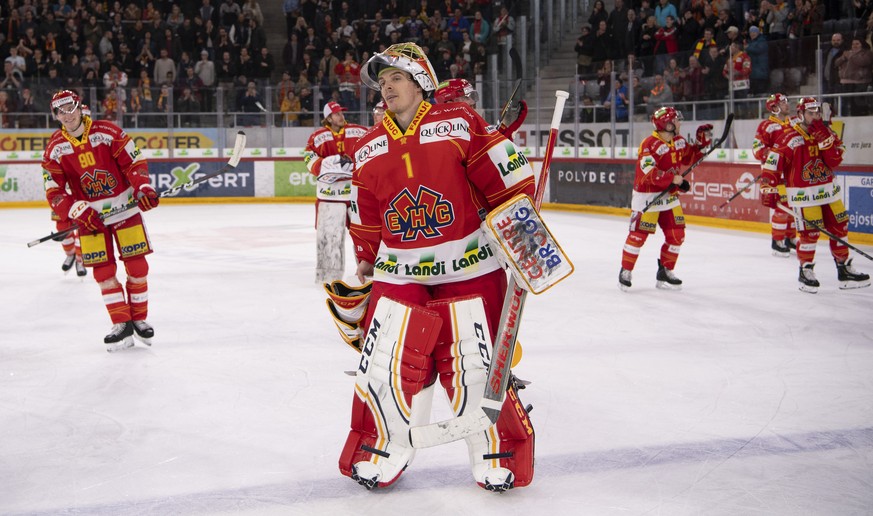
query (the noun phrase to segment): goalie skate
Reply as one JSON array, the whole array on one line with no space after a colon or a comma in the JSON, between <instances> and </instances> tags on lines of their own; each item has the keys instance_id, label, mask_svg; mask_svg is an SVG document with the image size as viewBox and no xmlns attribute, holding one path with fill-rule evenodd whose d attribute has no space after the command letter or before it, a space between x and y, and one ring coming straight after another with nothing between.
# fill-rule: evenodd
<instances>
[{"instance_id":1,"label":"goalie skate","mask_svg":"<svg viewBox=\"0 0 873 516\"><path fill-rule=\"evenodd\" d=\"M109 333L104 338L104 343L107 345L106 350L111 353L132 347L134 344L133 340L134 326L132 322L128 321L129 322L114 324Z\"/></svg>"}]
</instances>

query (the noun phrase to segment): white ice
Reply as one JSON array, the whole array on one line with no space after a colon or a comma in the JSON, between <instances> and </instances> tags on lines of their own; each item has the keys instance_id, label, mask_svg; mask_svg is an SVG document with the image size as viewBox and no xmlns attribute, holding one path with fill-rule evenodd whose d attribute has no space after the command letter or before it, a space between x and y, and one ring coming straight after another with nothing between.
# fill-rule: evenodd
<instances>
[{"instance_id":1,"label":"white ice","mask_svg":"<svg viewBox=\"0 0 873 516\"><path fill-rule=\"evenodd\" d=\"M371 493L338 473L337 460L347 434L354 379L343 372L356 368L358 356L341 342L325 308L323 290L314 283L313 206L285 204L164 205L145 215L156 252L150 256L150 319L156 330L154 345L107 354L101 339L111 325L94 282L61 273L62 251L53 241L28 249L25 243L53 231L47 209L0 209L0 514L197 514L404 515L411 514L532 515L599 514L725 515L870 514L873 510L873 288L840 292L825 240L819 243L816 270L823 287L816 296L797 291L797 261L770 256L769 235L689 226L676 273L686 284L681 292L655 290L656 257L663 238L659 232L644 247L628 294L616 288L626 218L550 211L544 215L578 269L570 279L540 296L529 296L521 332L524 354L516 375L533 383L521 395L536 428L536 472L533 484L498 496L478 488L471 478L463 442L421 451L395 487ZM438 398L433 419L449 417L445 404ZM871 273L873 264L859 256L855 267Z\"/></svg>"}]
</instances>

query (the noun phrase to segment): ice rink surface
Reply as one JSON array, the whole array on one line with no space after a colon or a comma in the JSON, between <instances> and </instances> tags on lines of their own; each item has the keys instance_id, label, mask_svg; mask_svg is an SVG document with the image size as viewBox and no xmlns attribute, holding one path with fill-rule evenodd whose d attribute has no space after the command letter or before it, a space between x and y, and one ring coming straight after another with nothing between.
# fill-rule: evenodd
<instances>
[{"instance_id":1,"label":"ice rink surface","mask_svg":"<svg viewBox=\"0 0 873 516\"><path fill-rule=\"evenodd\" d=\"M536 429L536 471L533 485L496 496L473 484L463 442L421 451L395 487L370 493L338 472L337 460L347 433L354 379L342 373L355 368L359 357L341 342L325 308L322 288L314 283L313 206L284 204L212 205L165 205L145 215L156 252L150 256L150 320L156 332L153 345L107 354L101 339L111 326L94 282L61 273L62 249L53 241L28 249L25 243L54 230L47 209L0 209L0 514L188 515L241 514L349 515L471 514L596 515L846 515L873 514L873 288L840 292L825 239L819 243L816 272L823 286L815 296L797 291L797 260L771 257L768 235L689 226L676 273L686 284L681 292L655 290L656 257L663 238L659 231L644 247L628 294L616 288L626 218L547 211L544 217L576 265L576 274L543 295L529 297L520 334L525 354L515 373L533 384L520 393ZM433 419L449 417L438 392ZM873 273L872 263L858 256L855 268Z\"/></svg>"}]
</instances>

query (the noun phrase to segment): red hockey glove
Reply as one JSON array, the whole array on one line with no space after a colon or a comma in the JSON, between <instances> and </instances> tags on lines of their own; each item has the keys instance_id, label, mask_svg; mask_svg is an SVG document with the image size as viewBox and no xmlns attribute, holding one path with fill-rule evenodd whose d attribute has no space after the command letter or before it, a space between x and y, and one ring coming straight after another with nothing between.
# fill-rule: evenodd
<instances>
[{"instance_id":1,"label":"red hockey glove","mask_svg":"<svg viewBox=\"0 0 873 516\"><path fill-rule=\"evenodd\" d=\"M819 119L815 119L809 126L809 134L814 137L817 142L820 149L822 150L826 150L833 146L837 136Z\"/></svg>"},{"instance_id":2,"label":"red hockey glove","mask_svg":"<svg viewBox=\"0 0 873 516\"><path fill-rule=\"evenodd\" d=\"M77 201L72 206L69 213L69 217L75 220L79 226L91 232L102 232L106 230L105 226L102 221L99 214L85 201Z\"/></svg>"},{"instance_id":3,"label":"red hockey glove","mask_svg":"<svg viewBox=\"0 0 873 516\"><path fill-rule=\"evenodd\" d=\"M506 138L513 139L513 135L523 123L526 118L528 109L525 101L520 99L519 104L518 113L516 119L508 126L503 127L500 131Z\"/></svg>"},{"instance_id":4,"label":"red hockey glove","mask_svg":"<svg viewBox=\"0 0 873 516\"><path fill-rule=\"evenodd\" d=\"M711 143L712 139L712 133L713 125L709 124L703 124L697 128L696 135L696 142L699 148L703 148L707 146Z\"/></svg>"},{"instance_id":5,"label":"red hockey glove","mask_svg":"<svg viewBox=\"0 0 873 516\"><path fill-rule=\"evenodd\" d=\"M777 205L781 198L777 188L770 186L763 186L760 191L761 193L761 200L762 204L766 207L772 208L776 208Z\"/></svg>"},{"instance_id":6,"label":"red hockey glove","mask_svg":"<svg viewBox=\"0 0 873 516\"><path fill-rule=\"evenodd\" d=\"M137 188L136 198L139 208L143 211L147 211L158 206L159 202L159 197L155 190L148 184L144 184Z\"/></svg>"}]
</instances>

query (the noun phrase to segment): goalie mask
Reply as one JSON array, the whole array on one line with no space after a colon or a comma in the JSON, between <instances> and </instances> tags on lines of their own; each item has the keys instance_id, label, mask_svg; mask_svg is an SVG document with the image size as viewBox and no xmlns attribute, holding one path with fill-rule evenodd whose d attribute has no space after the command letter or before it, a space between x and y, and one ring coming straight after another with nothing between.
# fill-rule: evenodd
<instances>
[{"instance_id":1,"label":"goalie mask","mask_svg":"<svg viewBox=\"0 0 873 516\"><path fill-rule=\"evenodd\" d=\"M783 115L787 114L788 98L784 95L780 93L774 93L768 97L765 105L767 110L774 115L782 114ZM783 108L783 102L785 105Z\"/></svg>"},{"instance_id":2,"label":"goalie mask","mask_svg":"<svg viewBox=\"0 0 873 516\"><path fill-rule=\"evenodd\" d=\"M74 92L70 90L62 90L53 95L50 105L51 111L54 119L57 120L58 114L70 114L80 107L81 103L80 97Z\"/></svg>"},{"instance_id":3,"label":"goalie mask","mask_svg":"<svg viewBox=\"0 0 873 516\"><path fill-rule=\"evenodd\" d=\"M478 93L472 85L465 79L450 79L439 84L438 88L435 94L435 99L436 103L441 104L451 102L458 102L467 101L472 107L478 103L479 97Z\"/></svg>"},{"instance_id":4,"label":"goalie mask","mask_svg":"<svg viewBox=\"0 0 873 516\"><path fill-rule=\"evenodd\" d=\"M418 83L425 92L434 92L437 88L437 81L436 74L430 62L420 47L413 43L400 43L389 46L384 52L374 54L364 65L361 71L361 80L369 87L376 90L380 90L378 79L380 73L387 68L395 68L411 74L413 80Z\"/></svg>"}]
</instances>

